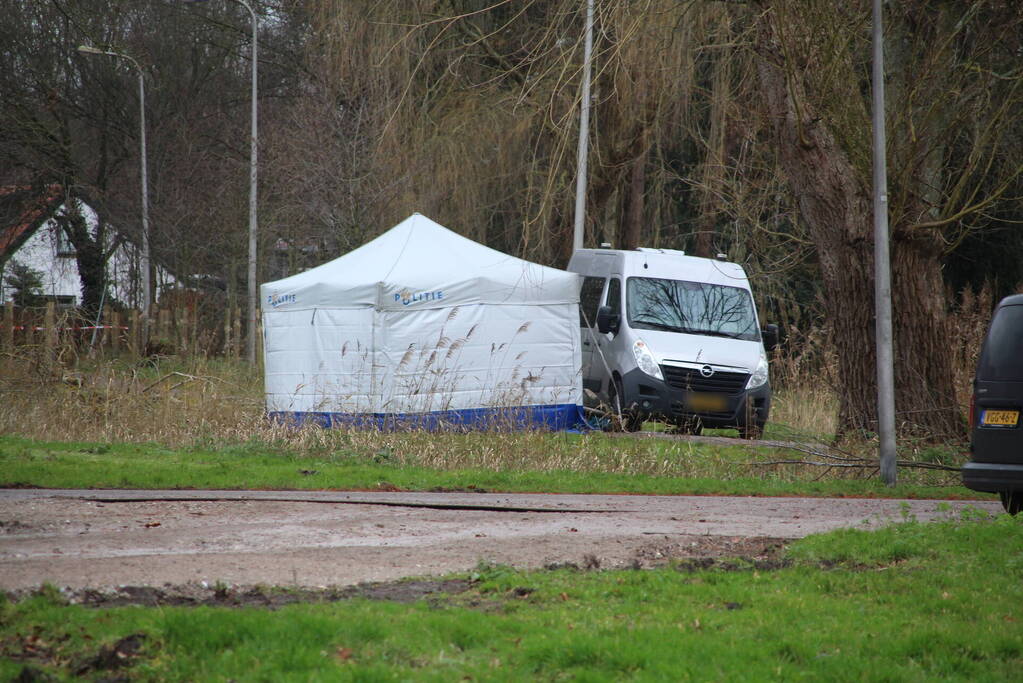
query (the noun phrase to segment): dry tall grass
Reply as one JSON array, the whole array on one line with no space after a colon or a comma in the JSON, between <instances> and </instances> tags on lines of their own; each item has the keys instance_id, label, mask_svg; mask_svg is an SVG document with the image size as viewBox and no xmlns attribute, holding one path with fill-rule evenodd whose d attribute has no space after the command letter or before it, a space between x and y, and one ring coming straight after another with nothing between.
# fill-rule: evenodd
<instances>
[{"instance_id":1,"label":"dry tall grass","mask_svg":"<svg viewBox=\"0 0 1023 683\"><path fill-rule=\"evenodd\" d=\"M772 422L783 424L795 434L826 439L835 433L840 391L835 353L828 343L825 330L813 328L805 334L795 333L787 345L771 362L772 381L775 391L772 407ZM968 414L973 379L981 346L988 327L994 303L990 287L986 286L978 291L964 290L958 297L948 294L948 300L957 302L948 317L948 342L952 349L955 396L950 398L964 417Z\"/></svg>"},{"instance_id":2,"label":"dry tall grass","mask_svg":"<svg viewBox=\"0 0 1023 683\"><path fill-rule=\"evenodd\" d=\"M0 404L0 432L47 440L127 442L160 442L174 447L205 439L218 441L245 440L258 433L262 428L262 387L259 378L246 366L238 362L198 358L186 360L132 360L119 358L81 359L73 367L49 360L41 347L24 347L0 359L0 392L5 398Z\"/></svg>"},{"instance_id":3,"label":"dry tall grass","mask_svg":"<svg viewBox=\"0 0 1023 683\"><path fill-rule=\"evenodd\" d=\"M770 422L783 425L792 437L813 440L829 441L836 432L838 409L837 359L824 330L818 327L814 327L804 334L797 330L790 333L787 342L772 359L771 371L773 393Z\"/></svg>"},{"instance_id":4,"label":"dry tall grass","mask_svg":"<svg viewBox=\"0 0 1023 683\"><path fill-rule=\"evenodd\" d=\"M994 304L992 292L989 285L985 285L980 291L964 290L961 294L957 305L950 316L948 334L953 350L953 366L956 403L964 415L968 413L974 375L982 342L987 331Z\"/></svg>"},{"instance_id":5,"label":"dry tall grass","mask_svg":"<svg viewBox=\"0 0 1023 683\"><path fill-rule=\"evenodd\" d=\"M804 441L812 441L829 442L835 433L837 426L838 398L834 390L825 384L794 385L790 383L773 394L771 409L771 422L775 425L774 436ZM779 433L779 427L784 427L783 433Z\"/></svg>"},{"instance_id":6,"label":"dry tall grass","mask_svg":"<svg viewBox=\"0 0 1023 683\"><path fill-rule=\"evenodd\" d=\"M134 363L121 359L88 360L72 372L28 354L5 358L0 390L6 399L0 405L0 432L42 440L102 442L154 442L171 447L217 446L257 442L271 449L335 459L362 457L390 465L448 469L479 469L497 471L584 471L672 476L707 476L718 456L701 457L695 444L681 442L665 447L641 441L573 439L566 435L540 432L481 432L457 433L387 432L354 429L286 428L264 419L261 379L244 363L201 359Z\"/></svg>"},{"instance_id":7,"label":"dry tall grass","mask_svg":"<svg viewBox=\"0 0 1023 683\"><path fill-rule=\"evenodd\" d=\"M757 465L737 466L734 458L697 442L648 439L577 439L566 435L537 432L417 433L349 429L287 428L265 420L262 379L259 372L238 361L201 358L130 359L122 357L89 359L67 351L51 356L40 347L25 347L0 357L0 433L43 440L102 442L155 442L172 448L257 443L272 449L332 458L364 457L398 466L505 471L548 471L563 470L693 477L700 476L733 477L765 474ZM828 442L835 429L838 399L834 378L836 364L823 333L815 330L804 337L797 353L783 354L772 363L772 380L775 386L770 437L810 443ZM956 381L961 405L966 405L973 369L990 310L990 292L964 295L954 315L950 338L956 342ZM784 468L770 476L799 477L815 471L807 468ZM828 476L865 476L862 471Z\"/></svg>"}]
</instances>

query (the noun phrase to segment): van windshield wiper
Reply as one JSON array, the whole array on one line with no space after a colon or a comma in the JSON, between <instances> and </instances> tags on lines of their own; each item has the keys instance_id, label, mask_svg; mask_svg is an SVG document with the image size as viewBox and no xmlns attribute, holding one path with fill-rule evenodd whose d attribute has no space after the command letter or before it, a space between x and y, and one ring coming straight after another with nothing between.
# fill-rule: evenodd
<instances>
[{"instance_id":1,"label":"van windshield wiper","mask_svg":"<svg viewBox=\"0 0 1023 683\"><path fill-rule=\"evenodd\" d=\"M687 328L668 324L662 322L639 318L633 320L633 323L648 326L659 330L675 332L680 332L687 333L692 331Z\"/></svg>"},{"instance_id":2,"label":"van windshield wiper","mask_svg":"<svg viewBox=\"0 0 1023 683\"><path fill-rule=\"evenodd\" d=\"M735 334L714 330L694 330L693 333L706 336L723 337L733 339L740 339L743 337L739 334Z\"/></svg>"},{"instance_id":3,"label":"van windshield wiper","mask_svg":"<svg viewBox=\"0 0 1023 683\"><path fill-rule=\"evenodd\" d=\"M631 321L635 324L647 326L654 329L680 333L736 339L743 339L744 337L740 334L735 334L717 330L701 329L669 324L644 318L636 318Z\"/></svg>"}]
</instances>

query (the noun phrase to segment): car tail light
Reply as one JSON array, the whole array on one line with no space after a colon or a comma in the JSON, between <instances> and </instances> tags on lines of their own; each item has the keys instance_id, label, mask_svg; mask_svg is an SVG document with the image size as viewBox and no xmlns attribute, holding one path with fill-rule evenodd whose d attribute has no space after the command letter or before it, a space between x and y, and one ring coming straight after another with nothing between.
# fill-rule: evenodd
<instances>
[{"instance_id":1,"label":"car tail light","mask_svg":"<svg viewBox=\"0 0 1023 683\"><path fill-rule=\"evenodd\" d=\"M972 429L976 426L976 394L971 393L970 399L969 410L969 428Z\"/></svg>"}]
</instances>

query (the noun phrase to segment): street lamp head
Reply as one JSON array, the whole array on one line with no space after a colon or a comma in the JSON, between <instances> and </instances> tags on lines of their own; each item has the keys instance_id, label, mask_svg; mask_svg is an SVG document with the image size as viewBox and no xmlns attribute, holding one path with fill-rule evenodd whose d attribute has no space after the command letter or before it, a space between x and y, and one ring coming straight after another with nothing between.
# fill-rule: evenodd
<instances>
[{"instance_id":1,"label":"street lamp head","mask_svg":"<svg viewBox=\"0 0 1023 683\"><path fill-rule=\"evenodd\" d=\"M146 145L145 102L144 73L142 67L134 58L129 55L109 50L105 50L87 45L81 45L76 48L79 53L90 55L104 55L128 61L134 66L138 73L140 125L140 162L142 197L142 245L143 313L144 326L143 337L148 339L148 317L151 307L149 234L148 219L148 191Z\"/></svg>"},{"instance_id":2,"label":"street lamp head","mask_svg":"<svg viewBox=\"0 0 1023 683\"><path fill-rule=\"evenodd\" d=\"M256 16L255 11L252 5L246 0L233 0L242 5L249 11L253 18L253 21L256 21ZM205 3L210 0L179 0L185 4L194 4Z\"/></svg>"},{"instance_id":3,"label":"street lamp head","mask_svg":"<svg viewBox=\"0 0 1023 683\"><path fill-rule=\"evenodd\" d=\"M231 0L241 5L249 12L252 22L251 63L252 88L251 105L251 129L249 219L248 299L248 320L246 340L246 355L251 363L255 363L256 320L258 316L258 301L256 289L257 263L257 153L257 72L258 63L257 51L259 19L254 4L254 0ZM194 4L208 0L180 0L184 3Z\"/></svg>"},{"instance_id":4,"label":"street lamp head","mask_svg":"<svg viewBox=\"0 0 1023 683\"><path fill-rule=\"evenodd\" d=\"M87 45L80 45L76 50L80 53L88 55L103 55L126 60L129 62L138 70L140 79L143 77L143 71L141 66L136 59L126 54L109 50L105 50Z\"/></svg>"}]
</instances>

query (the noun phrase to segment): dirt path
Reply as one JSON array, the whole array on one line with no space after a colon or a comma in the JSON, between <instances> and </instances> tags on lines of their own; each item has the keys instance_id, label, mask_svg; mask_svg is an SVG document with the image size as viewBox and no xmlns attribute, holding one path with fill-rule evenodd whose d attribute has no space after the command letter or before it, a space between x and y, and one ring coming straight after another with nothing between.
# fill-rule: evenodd
<instances>
[{"instance_id":1,"label":"dirt path","mask_svg":"<svg viewBox=\"0 0 1023 683\"><path fill-rule=\"evenodd\" d=\"M674 559L729 556L762 557L787 540L840 527L875 526L912 515L921 520L946 516L968 505L997 514L998 503L842 499L416 493L0 490L0 590L28 589L46 581L75 589L108 587L227 583L236 585L339 586L469 570L483 562L535 567L567 563L592 567L650 566Z\"/></svg>"}]
</instances>

